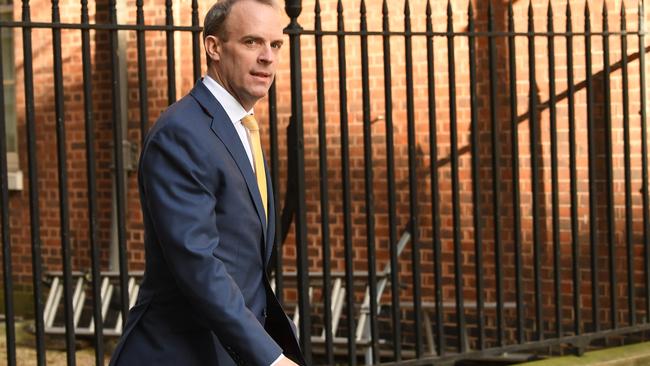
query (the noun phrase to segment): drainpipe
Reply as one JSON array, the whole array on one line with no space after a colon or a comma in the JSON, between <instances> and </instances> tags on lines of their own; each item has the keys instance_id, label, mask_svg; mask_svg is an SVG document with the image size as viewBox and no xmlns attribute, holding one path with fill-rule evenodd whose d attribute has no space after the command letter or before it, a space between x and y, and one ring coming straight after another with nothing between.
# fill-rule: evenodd
<instances>
[{"instance_id":1,"label":"drainpipe","mask_svg":"<svg viewBox=\"0 0 650 366\"><path fill-rule=\"evenodd\" d=\"M120 122L122 126L123 135L126 136L128 125L127 121L128 117L127 90L126 38L126 32L118 32L118 39L119 80L120 96ZM112 163L112 195L111 232L109 266L109 271L119 271L118 233L117 206L117 196L115 183L116 179L115 165L115 156L113 156ZM122 150L124 173L123 175L125 191L124 198L128 202L128 173L135 171L137 160L137 145L132 143L124 138L122 142L123 146ZM125 0L116 0L117 23L122 25L127 17L127 5ZM129 208L124 201L125 214Z\"/></svg>"}]
</instances>

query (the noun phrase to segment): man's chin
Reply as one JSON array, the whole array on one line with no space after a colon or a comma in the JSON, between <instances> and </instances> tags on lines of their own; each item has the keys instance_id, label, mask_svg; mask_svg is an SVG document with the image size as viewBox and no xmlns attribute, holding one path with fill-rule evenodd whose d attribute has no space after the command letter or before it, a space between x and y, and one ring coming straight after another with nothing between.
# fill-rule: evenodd
<instances>
[{"instance_id":1,"label":"man's chin","mask_svg":"<svg viewBox=\"0 0 650 366\"><path fill-rule=\"evenodd\" d=\"M260 88L253 91L250 94L253 99L258 100L263 98L266 97L270 88L270 84L268 87Z\"/></svg>"}]
</instances>

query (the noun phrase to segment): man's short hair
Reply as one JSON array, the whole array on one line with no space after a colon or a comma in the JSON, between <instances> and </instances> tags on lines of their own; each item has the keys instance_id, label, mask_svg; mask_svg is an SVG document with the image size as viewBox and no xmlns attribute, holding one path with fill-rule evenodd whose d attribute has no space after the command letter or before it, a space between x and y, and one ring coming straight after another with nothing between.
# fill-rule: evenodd
<instances>
[{"instance_id":1,"label":"man's short hair","mask_svg":"<svg viewBox=\"0 0 650 366\"><path fill-rule=\"evenodd\" d=\"M215 36L224 41L228 41L228 32L225 28L225 22L234 4L240 1L245 1L243 0L217 0L208 11L204 19L203 40L205 40L207 36ZM274 7L278 7L278 6L275 0L247 0L250 1L254 1L266 5ZM210 60L206 53L208 67L210 63Z\"/></svg>"},{"instance_id":2,"label":"man's short hair","mask_svg":"<svg viewBox=\"0 0 650 366\"><path fill-rule=\"evenodd\" d=\"M228 31L225 26L226 20L234 4L242 0L219 0L213 4L205 15L205 19L203 19L203 39L204 43L207 36L215 36L223 41L228 41ZM277 8L278 6L275 0L248 0ZM205 56L208 67L210 67L210 57L206 52Z\"/></svg>"}]
</instances>

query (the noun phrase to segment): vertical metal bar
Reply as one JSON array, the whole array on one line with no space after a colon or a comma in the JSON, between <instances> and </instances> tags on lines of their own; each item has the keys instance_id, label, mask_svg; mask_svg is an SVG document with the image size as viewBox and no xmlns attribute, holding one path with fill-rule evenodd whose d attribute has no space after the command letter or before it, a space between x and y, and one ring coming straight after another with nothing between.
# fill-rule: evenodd
<instances>
[{"instance_id":1,"label":"vertical metal bar","mask_svg":"<svg viewBox=\"0 0 650 366\"><path fill-rule=\"evenodd\" d=\"M101 267L100 250L98 239L96 175L95 158L94 122L92 108L92 87L90 37L89 29L81 29L82 43L83 83L86 153L88 196L88 221L90 236L92 285L94 330L95 362L96 366L104 365L103 324L100 271ZM88 0L81 0L81 23L85 25L89 24L88 5Z\"/></svg>"},{"instance_id":2,"label":"vertical metal bar","mask_svg":"<svg viewBox=\"0 0 650 366\"><path fill-rule=\"evenodd\" d=\"M145 25L144 21L143 0L136 0L136 21L139 28L136 33L137 35L138 72L139 102L140 100L140 134L142 146L144 144L144 140L148 129L148 90L147 86L148 82L147 71L145 31L142 27Z\"/></svg>"},{"instance_id":3,"label":"vertical metal bar","mask_svg":"<svg viewBox=\"0 0 650 366\"><path fill-rule=\"evenodd\" d=\"M298 288L298 297L300 312L300 343L307 364L312 364L311 345L311 314L308 294L309 290L309 278L307 256L307 237L306 216L304 164L304 138L303 125L301 57L300 40L300 33L302 29L298 23L297 19L302 9L299 0L286 1L285 9L291 20L286 30L290 31L291 89L292 103L291 110L295 125L295 139L297 143L294 151L288 152L295 154L297 165L296 188L298 197L295 219L295 229L297 253Z\"/></svg>"},{"instance_id":4,"label":"vertical metal bar","mask_svg":"<svg viewBox=\"0 0 650 366\"><path fill-rule=\"evenodd\" d=\"M201 77L201 61L200 52L201 44L200 46L201 32L199 23L198 8L198 0L192 0L192 13L192 27L194 28L192 31L192 41L193 63L193 76L195 82Z\"/></svg>"},{"instance_id":5,"label":"vertical metal bar","mask_svg":"<svg viewBox=\"0 0 650 366\"><path fill-rule=\"evenodd\" d=\"M512 198L514 225L515 269L516 274L515 279L517 311L517 339L518 343L524 343L523 316L523 298L522 275L523 271L522 254L522 246L520 193L519 182L520 178L519 165L519 145L517 113L517 94L516 85L517 81L516 66L516 51L513 6L513 1L510 0L508 7L508 40L510 79L510 109L512 172Z\"/></svg>"},{"instance_id":6,"label":"vertical metal bar","mask_svg":"<svg viewBox=\"0 0 650 366\"><path fill-rule=\"evenodd\" d=\"M389 222L390 262L392 319L393 339L393 353L396 361L401 361L401 326L399 268L399 261L397 249L397 226L394 157L393 120L392 111L392 84L390 39L389 18L387 1L383 0L382 12L383 45L384 67L385 112L386 150L387 178L388 184L388 210Z\"/></svg>"},{"instance_id":7,"label":"vertical metal bar","mask_svg":"<svg viewBox=\"0 0 650 366\"><path fill-rule=\"evenodd\" d=\"M639 7L638 34L639 48L640 86L640 97L641 109L640 113L641 121L642 161L642 185L643 207L643 231L645 276L646 275L645 283L646 289L646 315L650 315L650 295L649 297L650 289L650 206L648 175L648 160L647 137L647 113L646 109L647 105L646 95L646 70L645 55L646 51L645 38L645 17L644 2L640 0Z\"/></svg>"},{"instance_id":8,"label":"vertical metal bar","mask_svg":"<svg viewBox=\"0 0 650 366\"><path fill-rule=\"evenodd\" d=\"M5 317L6 357L7 365L16 366L16 346L15 315L13 301L13 286L12 269L11 242L9 212L8 171L7 154L7 149L4 88L0 88L0 133L0 192L2 199L0 202L1 208L2 247L3 277L3 286ZM0 28L0 85L4 85L4 70L2 50L3 48L2 44L3 38L1 33L7 31L13 32L12 28L4 29Z\"/></svg>"},{"instance_id":9,"label":"vertical metal bar","mask_svg":"<svg viewBox=\"0 0 650 366\"><path fill-rule=\"evenodd\" d=\"M23 38L25 111L25 117L27 128L28 163L29 175L30 224L32 264L34 308L36 339L37 365L45 365L45 345L42 292L41 282L42 278L41 240L40 233L40 217L38 183L38 173L36 143L37 139L35 125L32 44L32 26L26 25L22 28ZM22 21L27 23L31 21L29 0L22 0Z\"/></svg>"},{"instance_id":10,"label":"vertical metal bar","mask_svg":"<svg viewBox=\"0 0 650 366\"><path fill-rule=\"evenodd\" d=\"M466 351L466 345L464 341L467 336L466 323L464 311L464 302L462 270L462 248L460 227L461 223L460 217L459 176L459 163L457 121L456 96L455 63L454 30L453 27L453 12L451 4L451 0L448 0L447 9L447 30L448 52L449 86L450 118L450 146L452 190L453 231L454 249L454 259L457 323L457 329L459 330L458 351L462 353Z\"/></svg>"},{"instance_id":11,"label":"vertical metal bar","mask_svg":"<svg viewBox=\"0 0 650 366\"><path fill-rule=\"evenodd\" d=\"M436 344L437 348L436 351L438 355L444 355L445 341L443 323L442 282L441 234L440 227L440 204L439 183L437 157L437 129L436 106L435 79L434 71L435 65L432 18L432 12L430 0L427 0L426 10L427 52L428 97L429 123L430 167L432 207L434 264L435 288L436 333L437 340ZM428 327L432 326L429 324L424 324Z\"/></svg>"},{"instance_id":12,"label":"vertical metal bar","mask_svg":"<svg viewBox=\"0 0 650 366\"><path fill-rule=\"evenodd\" d=\"M635 285L634 272L634 255L633 250L634 242L631 181L632 181L631 170L631 160L630 156L631 152L630 140L629 119L630 112L629 103L629 86L627 32L625 2L621 2L621 10L620 14L621 22L621 54L622 76L623 113L624 143L625 186L626 248L627 265L628 311L628 325L636 325Z\"/></svg>"},{"instance_id":13,"label":"vertical metal bar","mask_svg":"<svg viewBox=\"0 0 650 366\"><path fill-rule=\"evenodd\" d=\"M75 365L75 336L73 319L72 296L72 287L70 237L70 230L67 183L67 162L64 118L65 118L63 93L63 79L61 45L61 29L53 26L52 34L54 86L57 151L59 194L60 234L63 271L64 311L67 365L71 366ZM59 5L57 0L52 0L52 24L60 23Z\"/></svg>"},{"instance_id":14,"label":"vertical metal bar","mask_svg":"<svg viewBox=\"0 0 650 366\"><path fill-rule=\"evenodd\" d=\"M570 3L567 3L566 8L566 34L565 32L567 55L567 84L568 96L567 100L568 106L569 144L570 166L570 185L571 207L571 232L573 288L574 333L577 335L581 334L581 285L580 262L579 239L578 205L577 190L577 163L575 113L575 91L573 61L573 39L572 16Z\"/></svg>"},{"instance_id":15,"label":"vertical metal bar","mask_svg":"<svg viewBox=\"0 0 650 366\"><path fill-rule=\"evenodd\" d=\"M275 207L275 218L281 218L281 212L279 203L280 181L279 183L280 176L279 171L280 167L279 158L278 128L277 107L277 94L275 80L271 85L268 95L269 110L269 114L271 162L271 177L273 188ZM275 238L273 249L275 253L275 294L281 305L283 302L283 293L284 289L283 272L283 262L282 223L280 219L276 219Z\"/></svg>"},{"instance_id":16,"label":"vertical metal bar","mask_svg":"<svg viewBox=\"0 0 650 366\"><path fill-rule=\"evenodd\" d=\"M342 170L343 180L342 184L343 188L344 241L345 261L346 312L348 333L348 363L352 366L356 365L356 344L355 333L354 304L353 261L351 209L350 176L349 136L348 125L347 100L347 91L346 58L344 28L343 3L339 0L337 6L337 14L339 77L340 115L341 150Z\"/></svg>"},{"instance_id":17,"label":"vertical metal bar","mask_svg":"<svg viewBox=\"0 0 650 366\"><path fill-rule=\"evenodd\" d=\"M610 79L611 75L608 15L608 9L605 2L603 4L602 21L603 27L604 75L603 80L603 84L605 95L604 105L605 121L605 136L606 158L607 182L607 200L609 263L610 285L610 308L611 324L612 328L618 328L618 323L617 317L618 311L618 305L616 265L616 233L615 214L614 210L613 165L612 158L613 152L611 102Z\"/></svg>"},{"instance_id":18,"label":"vertical metal bar","mask_svg":"<svg viewBox=\"0 0 650 366\"><path fill-rule=\"evenodd\" d=\"M553 10L550 0L549 0L547 16L547 27L549 87L549 93L550 97L549 102L551 143L552 201L552 218L553 226L552 230L554 259L554 277L555 319L556 337L562 336L562 322L561 273L561 254L560 231L559 197L558 176L558 155L557 132L557 122L555 70L555 37L553 23Z\"/></svg>"},{"instance_id":19,"label":"vertical metal bar","mask_svg":"<svg viewBox=\"0 0 650 366\"><path fill-rule=\"evenodd\" d=\"M537 86L536 82L534 20L532 0L530 0L528 10L528 52L529 74L529 142L531 165L532 189L533 242L534 262L535 313L535 320L537 337L538 341L543 339L542 297L541 276L541 238L539 226L540 214L540 208L539 197L540 193L539 182L539 159L537 150L539 138L538 103L536 92Z\"/></svg>"},{"instance_id":20,"label":"vertical metal bar","mask_svg":"<svg viewBox=\"0 0 650 366\"><path fill-rule=\"evenodd\" d=\"M331 301L331 260L330 237L329 214L328 168L327 132L326 123L324 74L321 18L320 0L316 0L315 7L315 44L317 95L318 113L319 157L319 164L321 204L322 257L323 281L323 311L325 335L325 349L327 364L334 364Z\"/></svg>"},{"instance_id":21,"label":"vertical metal bar","mask_svg":"<svg viewBox=\"0 0 650 366\"><path fill-rule=\"evenodd\" d=\"M593 328L592 330L596 332L600 330L599 320L599 296L598 279L599 267L597 257L597 204L596 197L597 193L595 181L596 159L594 148L594 132L595 128L594 123L594 102L591 47L591 27L589 3L585 1L585 36L586 74L588 105L587 106L588 139L589 181L590 241L591 261L592 297L592 310Z\"/></svg>"},{"instance_id":22,"label":"vertical metal bar","mask_svg":"<svg viewBox=\"0 0 650 366\"><path fill-rule=\"evenodd\" d=\"M171 28L173 25L173 0L165 0L166 24L170 28L165 31L166 39L167 70L168 105L170 105L176 101L176 91L175 68L175 55L174 36L174 32Z\"/></svg>"},{"instance_id":23,"label":"vertical metal bar","mask_svg":"<svg viewBox=\"0 0 650 366\"><path fill-rule=\"evenodd\" d=\"M471 121L472 184L473 218L474 227L475 259L475 270L477 313L478 349L483 349L485 341L484 320L483 277L483 257L482 228L480 194L480 170L478 116L477 84L476 67L476 48L475 23L473 6L470 0L468 11L468 29L470 85Z\"/></svg>"},{"instance_id":24,"label":"vertical metal bar","mask_svg":"<svg viewBox=\"0 0 650 366\"><path fill-rule=\"evenodd\" d=\"M406 0L404 8L405 24L405 59L407 110L408 150L410 213L409 226L410 224L412 252L411 250L412 270L413 288L415 348L417 358L421 357L422 353L421 286L420 265L418 216L417 169L415 120L413 82L412 38L409 1Z\"/></svg>"},{"instance_id":25,"label":"vertical metal bar","mask_svg":"<svg viewBox=\"0 0 650 366\"><path fill-rule=\"evenodd\" d=\"M373 363L380 363L380 356L378 348L378 328L377 317L378 313L377 304L377 291L376 260L375 247L376 243L375 232L373 177L372 146L371 114L370 97L369 66L367 26L366 8L365 0L361 0L360 7L360 30L361 34L360 41L361 50L362 82L363 118L364 160L365 203L366 225L367 256L368 266L368 277L370 301L370 315L369 319L370 325L372 359Z\"/></svg>"},{"instance_id":26,"label":"vertical metal bar","mask_svg":"<svg viewBox=\"0 0 650 366\"><path fill-rule=\"evenodd\" d=\"M495 264L497 307L497 342L498 346L504 346L504 330L505 326L504 311L504 302L503 279L502 268L503 270L503 245L501 237L502 228L501 219L502 212L501 203L501 153L500 132L497 114L497 99L498 85L496 53L496 43L494 15L492 0L488 4L488 30L489 52L490 106L490 115L492 135L492 170L493 192L493 216L494 226Z\"/></svg>"},{"instance_id":27,"label":"vertical metal bar","mask_svg":"<svg viewBox=\"0 0 650 366\"><path fill-rule=\"evenodd\" d=\"M120 72L118 56L118 37L116 7L116 0L110 0L109 13L111 27L109 36L111 54L113 118L114 130L113 137L115 177L117 217L118 227L118 248L120 280L120 290L121 313L123 321L122 325L126 324L126 320L129 308L128 279L128 266L126 254L125 191L124 166L123 153L123 134L121 118L121 99Z\"/></svg>"}]
</instances>

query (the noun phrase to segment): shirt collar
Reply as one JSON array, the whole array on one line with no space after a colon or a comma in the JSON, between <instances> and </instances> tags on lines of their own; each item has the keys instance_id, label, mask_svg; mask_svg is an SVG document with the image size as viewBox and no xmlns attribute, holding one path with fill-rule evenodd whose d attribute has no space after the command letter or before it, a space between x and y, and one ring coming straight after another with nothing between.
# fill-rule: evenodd
<instances>
[{"instance_id":1,"label":"shirt collar","mask_svg":"<svg viewBox=\"0 0 650 366\"><path fill-rule=\"evenodd\" d=\"M204 84L222 106L233 124L240 122L245 116L254 113L253 109L247 112L239 102L222 86L215 80L206 74L202 81Z\"/></svg>"}]
</instances>

